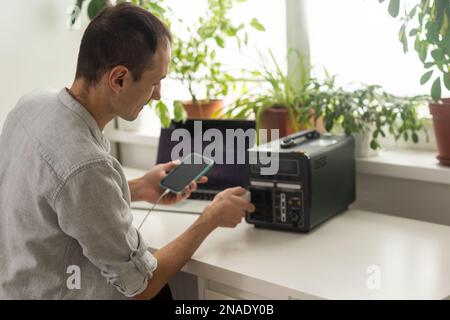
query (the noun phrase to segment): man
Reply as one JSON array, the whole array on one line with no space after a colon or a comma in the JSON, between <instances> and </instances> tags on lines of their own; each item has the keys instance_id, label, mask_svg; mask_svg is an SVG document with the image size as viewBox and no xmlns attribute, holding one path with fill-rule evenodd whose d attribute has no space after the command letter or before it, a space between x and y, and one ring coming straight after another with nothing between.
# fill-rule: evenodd
<instances>
[{"instance_id":1,"label":"man","mask_svg":"<svg viewBox=\"0 0 450 320\"><path fill-rule=\"evenodd\" d=\"M167 75L170 59L171 34L162 23L147 11L128 3L104 9L87 27L81 43L75 80L70 89L35 93L23 97L9 114L0 137L0 299L118 299L129 298L152 299L184 265L207 236L217 227L234 227L240 222L246 211L254 211L253 205L239 197L245 191L238 187L221 192L190 227L176 239L152 255L142 237L132 224L130 201L144 200L154 203L162 193L158 182L178 163L172 162L156 166L141 178L127 182L118 160L109 155L110 147L102 132L104 126L116 116L130 121L135 119L148 100L160 100L160 82ZM165 205L184 200L197 186L193 181L182 195L169 194L161 200ZM79 271L81 285L73 287L68 279L75 271ZM207 177L202 177L200 182L205 182Z\"/></svg>"}]
</instances>

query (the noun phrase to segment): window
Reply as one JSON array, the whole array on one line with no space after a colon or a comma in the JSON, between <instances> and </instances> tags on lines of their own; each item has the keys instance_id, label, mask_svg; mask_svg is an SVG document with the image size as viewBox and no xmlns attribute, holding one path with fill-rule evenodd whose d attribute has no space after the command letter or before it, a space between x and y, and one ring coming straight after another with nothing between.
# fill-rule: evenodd
<instances>
[{"instance_id":1,"label":"window","mask_svg":"<svg viewBox=\"0 0 450 320\"><path fill-rule=\"evenodd\" d=\"M249 28L249 45L239 53L237 46L228 46L219 53L220 57L224 64L232 70L238 70L244 68L256 67L259 60L259 55L258 51L265 54L269 48L272 50L277 60L281 62L284 68L288 68L284 63L287 50L286 33L285 2L280 0L248 0L243 3L237 3L230 13L231 20L238 22L249 21L253 18L257 18L266 28L266 32L260 32ZM185 22L181 25L173 20L171 28L174 34L181 35L185 34L185 27L186 23L194 23L205 10L207 6L207 0L186 1L184 0L167 0L167 4L171 7L175 15ZM162 87L162 96L164 100L169 102L173 100L189 100L190 97L187 89L178 82L171 79L163 80ZM159 120L151 108L144 108L140 116L140 121L136 125L138 130L146 134L155 135L159 134L160 126Z\"/></svg>"},{"instance_id":2,"label":"window","mask_svg":"<svg viewBox=\"0 0 450 320\"><path fill-rule=\"evenodd\" d=\"M377 0L347 0L343 1L327 0L304 0L309 34L311 61L313 65L326 67L330 73L339 75L341 83L363 82L369 84L380 84L389 92L399 95L408 95L429 94L431 83L424 86L420 85L419 80L424 71L423 67L414 50L405 55L398 37L400 22L389 15L387 11L387 3L380 4ZM408 0L402 3L410 4L415 2Z\"/></svg>"},{"instance_id":3,"label":"window","mask_svg":"<svg viewBox=\"0 0 450 320\"><path fill-rule=\"evenodd\" d=\"M339 83L344 85L357 83L376 84L382 85L388 92L399 95L410 96L422 94L429 94L431 82L424 86L420 85L419 80L424 71L415 51L411 50L408 54L404 54L398 36L400 22L389 15L387 11L387 3L380 4L377 0L288 0L300 6L303 14L295 14L289 26L297 35L296 43L309 47L311 63L319 72L323 66L332 74L337 74ZM266 32L261 33L250 29L250 46L241 54L237 54L237 48L228 47L221 52L221 59L232 68L237 69L254 65L259 59L258 50L264 53L270 48L279 62L286 68L284 63L287 47L293 44L286 44L286 9L285 1L277 0L249 0L241 4L237 4L230 16L237 21L247 21L254 17L260 20L266 28ZM187 22L194 22L206 7L206 0L195 0L195 10L191 2L180 0L167 0L176 15ZM163 82L163 98L168 101L178 99L182 100L189 99L187 89L175 81L169 79ZM140 130L154 134L159 132L159 121L150 109L146 108L142 115L143 120ZM174 23L171 30L178 35L184 32L182 27ZM306 26L308 39L303 39L302 33L294 30ZM407 6L415 3L410 0L405 0ZM423 108L422 113L427 114L429 108ZM306 21L298 21L302 15Z\"/></svg>"}]
</instances>

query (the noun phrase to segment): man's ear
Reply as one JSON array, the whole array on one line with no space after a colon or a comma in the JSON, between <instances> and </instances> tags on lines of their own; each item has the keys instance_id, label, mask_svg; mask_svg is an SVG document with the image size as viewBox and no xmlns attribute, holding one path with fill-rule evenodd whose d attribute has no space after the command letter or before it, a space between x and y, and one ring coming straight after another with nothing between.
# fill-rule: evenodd
<instances>
[{"instance_id":1,"label":"man's ear","mask_svg":"<svg viewBox=\"0 0 450 320\"><path fill-rule=\"evenodd\" d=\"M125 79L129 74L130 71L126 67L122 66L116 66L109 72L109 76L108 80L110 88L116 93L121 91L123 88Z\"/></svg>"}]
</instances>

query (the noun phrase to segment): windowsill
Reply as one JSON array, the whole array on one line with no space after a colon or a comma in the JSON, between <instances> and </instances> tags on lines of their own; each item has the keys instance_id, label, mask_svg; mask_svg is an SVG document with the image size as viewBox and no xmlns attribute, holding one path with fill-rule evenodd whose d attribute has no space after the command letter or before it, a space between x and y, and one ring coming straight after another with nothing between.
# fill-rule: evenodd
<instances>
[{"instance_id":1,"label":"windowsill","mask_svg":"<svg viewBox=\"0 0 450 320\"><path fill-rule=\"evenodd\" d=\"M392 148L393 149L382 150L378 156L367 158L360 158L356 159L357 171L359 173L390 177L420 181L445 184L450 184L450 167L445 167L439 164L435 151ZM159 136L155 134L143 133L113 129L109 129L106 134L110 141L135 145L156 147L158 146Z\"/></svg>"},{"instance_id":2,"label":"windowsill","mask_svg":"<svg viewBox=\"0 0 450 320\"><path fill-rule=\"evenodd\" d=\"M382 150L379 156L368 158L357 158L357 172L360 173L391 177L435 183L450 184L450 167L441 166L436 158L437 153L433 151L428 151L405 149L394 149L390 150Z\"/></svg>"}]
</instances>

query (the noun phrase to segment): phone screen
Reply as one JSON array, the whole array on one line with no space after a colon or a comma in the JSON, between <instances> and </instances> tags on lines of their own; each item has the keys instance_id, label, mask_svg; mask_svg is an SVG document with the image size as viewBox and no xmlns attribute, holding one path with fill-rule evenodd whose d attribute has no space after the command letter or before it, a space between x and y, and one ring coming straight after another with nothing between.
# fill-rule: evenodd
<instances>
[{"instance_id":1,"label":"phone screen","mask_svg":"<svg viewBox=\"0 0 450 320\"><path fill-rule=\"evenodd\" d=\"M204 174L211 168L214 163L214 161L197 154L190 154L184 159L181 164L171 171L161 182L161 186L175 192L182 192L186 186L188 186L192 181L197 179Z\"/></svg>"}]
</instances>

